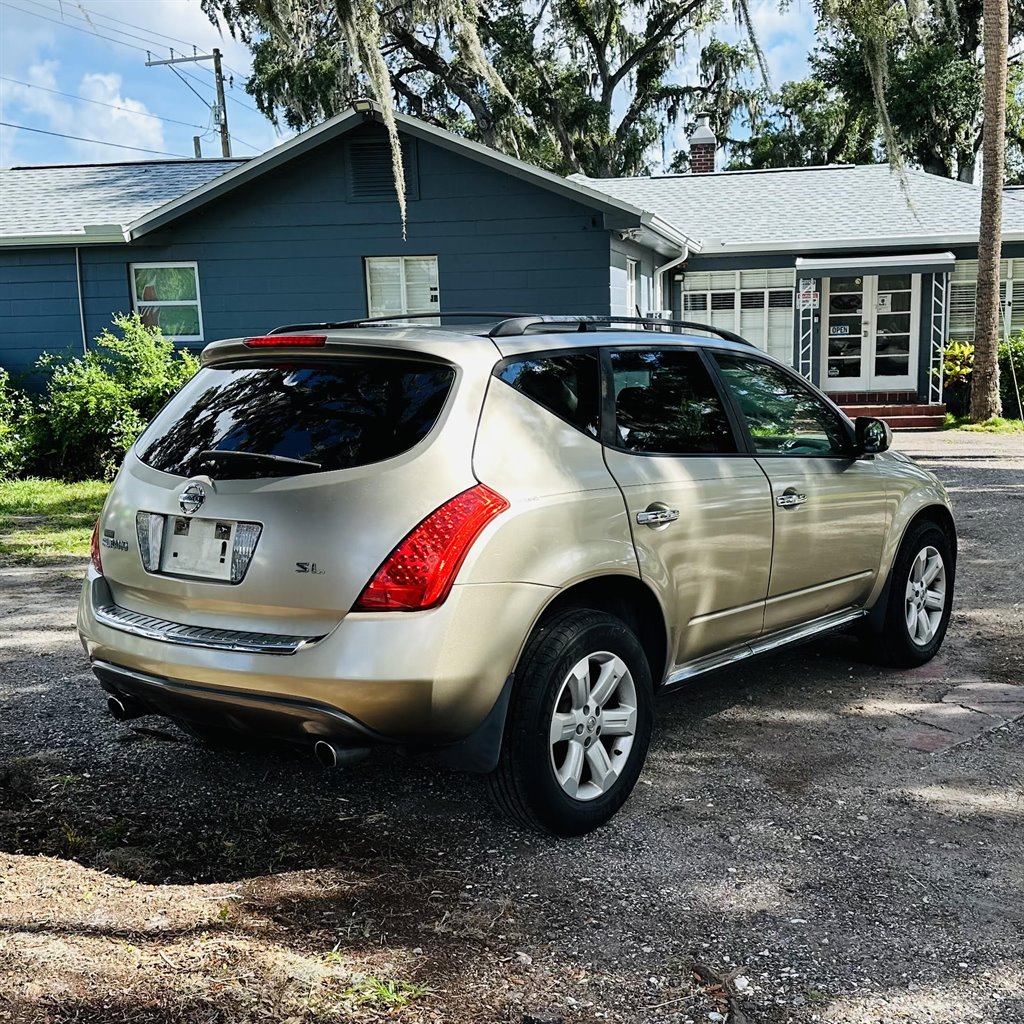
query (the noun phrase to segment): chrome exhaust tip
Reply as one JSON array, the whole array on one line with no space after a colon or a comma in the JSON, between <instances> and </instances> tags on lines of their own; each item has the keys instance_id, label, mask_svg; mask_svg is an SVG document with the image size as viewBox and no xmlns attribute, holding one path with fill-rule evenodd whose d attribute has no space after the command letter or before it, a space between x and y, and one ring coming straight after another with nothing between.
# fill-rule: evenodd
<instances>
[{"instance_id":1,"label":"chrome exhaust tip","mask_svg":"<svg viewBox=\"0 0 1024 1024\"><path fill-rule=\"evenodd\" d=\"M107 711L116 721L128 721L142 716L146 714L145 710L127 698L110 695L107 700Z\"/></svg>"},{"instance_id":2,"label":"chrome exhaust tip","mask_svg":"<svg viewBox=\"0 0 1024 1024\"><path fill-rule=\"evenodd\" d=\"M314 756L323 767L330 769L354 765L366 760L370 755L371 751L370 747L339 747L332 743L324 740L318 740L313 747Z\"/></svg>"},{"instance_id":3,"label":"chrome exhaust tip","mask_svg":"<svg viewBox=\"0 0 1024 1024\"><path fill-rule=\"evenodd\" d=\"M324 740L320 740L315 743L313 750L314 755L320 764L325 768L336 768L339 762L338 751L334 745Z\"/></svg>"}]
</instances>

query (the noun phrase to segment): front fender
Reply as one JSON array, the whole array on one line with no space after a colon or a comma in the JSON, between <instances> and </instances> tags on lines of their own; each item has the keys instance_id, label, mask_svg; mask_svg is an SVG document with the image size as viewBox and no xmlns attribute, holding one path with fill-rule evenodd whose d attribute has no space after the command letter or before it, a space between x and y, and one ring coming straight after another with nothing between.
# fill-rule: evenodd
<instances>
[{"instance_id":1,"label":"front fender","mask_svg":"<svg viewBox=\"0 0 1024 1024\"><path fill-rule=\"evenodd\" d=\"M875 585L867 602L868 608L877 605L888 583L895 559L908 529L920 515L930 509L940 509L947 514L951 525L954 559L956 552L956 535L951 502L947 490L934 474L915 463L902 453L890 451L876 457L880 472L885 478L887 517L888 526Z\"/></svg>"}]
</instances>

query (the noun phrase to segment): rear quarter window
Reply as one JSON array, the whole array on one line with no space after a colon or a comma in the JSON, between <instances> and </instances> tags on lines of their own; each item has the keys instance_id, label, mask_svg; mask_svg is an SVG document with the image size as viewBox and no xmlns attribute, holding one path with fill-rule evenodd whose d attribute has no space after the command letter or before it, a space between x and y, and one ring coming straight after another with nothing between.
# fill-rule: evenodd
<instances>
[{"instance_id":1,"label":"rear quarter window","mask_svg":"<svg viewBox=\"0 0 1024 1024\"><path fill-rule=\"evenodd\" d=\"M160 471L187 477L204 471L224 480L291 475L297 472L342 470L382 461L409 451L430 432L440 415L454 383L455 368L410 360L371 358L343 358L330 363L203 368L161 412L138 440L135 451L142 462ZM257 455L297 461L293 466Z\"/></svg>"},{"instance_id":2,"label":"rear quarter window","mask_svg":"<svg viewBox=\"0 0 1024 1024\"><path fill-rule=\"evenodd\" d=\"M506 360L495 369L495 376L563 420L592 437L598 436L600 408L600 384L598 355L591 350L561 355L540 354Z\"/></svg>"}]
</instances>

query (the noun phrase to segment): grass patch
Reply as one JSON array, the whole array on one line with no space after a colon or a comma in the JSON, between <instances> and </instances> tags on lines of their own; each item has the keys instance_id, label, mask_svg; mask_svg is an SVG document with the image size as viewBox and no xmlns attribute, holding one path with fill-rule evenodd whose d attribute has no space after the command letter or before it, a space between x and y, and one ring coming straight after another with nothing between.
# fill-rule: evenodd
<instances>
[{"instance_id":1,"label":"grass patch","mask_svg":"<svg viewBox=\"0 0 1024 1024\"><path fill-rule=\"evenodd\" d=\"M1024 420L999 417L994 417L988 420L975 423L970 421L968 417L957 417L950 413L946 413L943 429L954 429L977 432L1000 433L1024 433Z\"/></svg>"},{"instance_id":2,"label":"grass patch","mask_svg":"<svg viewBox=\"0 0 1024 1024\"><path fill-rule=\"evenodd\" d=\"M111 484L101 481L89 481L69 483L45 479L27 479L0 482L0 566L57 564L88 557L92 528Z\"/></svg>"},{"instance_id":3,"label":"grass patch","mask_svg":"<svg viewBox=\"0 0 1024 1024\"><path fill-rule=\"evenodd\" d=\"M356 1005L374 1004L394 1008L404 1007L428 994L429 988L399 980L387 980L368 975L360 981L348 987L342 995Z\"/></svg>"}]
</instances>

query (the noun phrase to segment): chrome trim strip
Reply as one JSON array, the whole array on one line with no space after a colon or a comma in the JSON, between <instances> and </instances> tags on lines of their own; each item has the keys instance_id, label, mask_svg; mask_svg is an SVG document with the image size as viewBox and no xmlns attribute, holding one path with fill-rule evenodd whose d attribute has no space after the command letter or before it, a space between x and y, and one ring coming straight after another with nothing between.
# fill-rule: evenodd
<instances>
[{"instance_id":1,"label":"chrome trim strip","mask_svg":"<svg viewBox=\"0 0 1024 1024\"><path fill-rule=\"evenodd\" d=\"M740 614L764 607L766 601L760 600L754 602L692 617L689 621L689 626L697 625L723 618L732 615Z\"/></svg>"},{"instance_id":2,"label":"chrome trim strip","mask_svg":"<svg viewBox=\"0 0 1024 1024\"><path fill-rule=\"evenodd\" d=\"M859 572L811 586L771 597L766 601L769 605L796 597L826 590L874 575L877 570L867 569Z\"/></svg>"},{"instance_id":3,"label":"chrome trim strip","mask_svg":"<svg viewBox=\"0 0 1024 1024\"><path fill-rule=\"evenodd\" d=\"M304 647L322 640L323 636L305 636L220 629L187 625L128 610L113 604L96 605L94 612L97 622L116 630L153 640L187 646L247 653L278 654L292 654Z\"/></svg>"},{"instance_id":4,"label":"chrome trim strip","mask_svg":"<svg viewBox=\"0 0 1024 1024\"><path fill-rule=\"evenodd\" d=\"M784 646L797 643L831 631L868 615L868 611L864 609L844 609L804 624L758 638L748 643L691 662L670 675L663 684L667 689L698 676L754 656L763 654Z\"/></svg>"}]
</instances>

